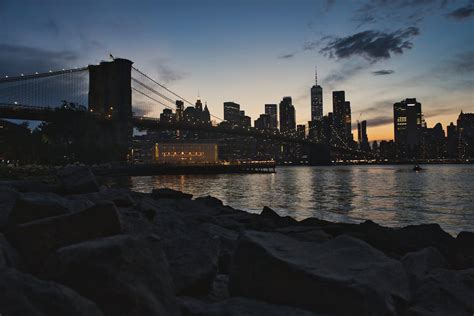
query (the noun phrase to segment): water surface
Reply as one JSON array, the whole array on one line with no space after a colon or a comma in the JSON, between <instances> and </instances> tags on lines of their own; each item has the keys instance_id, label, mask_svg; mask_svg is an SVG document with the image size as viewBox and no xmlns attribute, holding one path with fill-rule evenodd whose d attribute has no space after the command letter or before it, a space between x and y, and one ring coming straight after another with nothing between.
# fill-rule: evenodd
<instances>
[{"instance_id":1,"label":"water surface","mask_svg":"<svg viewBox=\"0 0 474 316\"><path fill-rule=\"evenodd\" d=\"M154 188L166 187L190 193L196 196L213 195L232 207L252 212L260 212L263 206L269 206L281 215L289 215L299 220L309 217L316 217L332 221L357 222L369 219L386 226L402 226L421 223L438 223L446 230L454 235L463 230L474 230L474 165L425 165L423 172L414 172L410 165L395 165L391 166L341 166L313 167L307 166L279 167L276 174L239 174L131 177L128 184L134 191L149 192Z\"/></svg>"}]
</instances>

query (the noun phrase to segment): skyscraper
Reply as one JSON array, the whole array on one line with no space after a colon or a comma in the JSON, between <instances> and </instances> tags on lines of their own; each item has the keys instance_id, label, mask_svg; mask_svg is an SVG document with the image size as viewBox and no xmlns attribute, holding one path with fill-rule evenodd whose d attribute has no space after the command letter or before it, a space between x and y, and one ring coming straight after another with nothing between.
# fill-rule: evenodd
<instances>
[{"instance_id":1,"label":"skyscraper","mask_svg":"<svg viewBox=\"0 0 474 316\"><path fill-rule=\"evenodd\" d=\"M314 122L321 122L323 117L323 92L322 88L317 82L317 71L315 68L315 85L311 87L311 121Z\"/></svg>"},{"instance_id":2,"label":"skyscraper","mask_svg":"<svg viewBox=\"0 0 474 316\"><path fill-rule=\"evenodd\" d=\"M394 104L394 137L398 152L402 158L414 158L419 156L419 147L421 140L421 136L423 124L423 116L421 108L421 103L417 102L416 98L408 98Z\"/></svg>"},{"instance_id":3,"label":"skyscraper","mask_svg":"<svg viewBox=\"0 0 474 316\"><path fill-rule=\"evenodd\" d=\"M347 144L352 141L351 124L351 115L350 102L345 100L345 91L333 91L333 119L334 121L333 126L335 134L335 138L333 140L340 145L344 145L340 143L342 142Z\"/></svg>"},{"instance_id":4,"label":"skyscraper","mask_svg":"<svg viewBox=\"0 0 474 316\"><path fill-rule=\"evenodd\" d=\"M280 132L294 131L296 128L295 107L292 104L292 99L288 96L289 97L284 97L280 103L279 108L280 106Z\"/></svg>"},{"instance_id":5,"label":"skyscraper","mask_svg":"<svg viewBox=\"0 0 474 316\"><path fill-rule=\"evenodd\" d=\"M240 105L236 103L232 102L224 102L223 107L224 105L224 120L236 125L240 124Z\"/></svg>"},{"instance_id":6,"label":"skyscraper","mask_svg":"<svg viewBox=\"0 0 474 316\"><path fill-rule=\"evenodd\" d=\"M357 122L358 132L358 138L359 148L362 150L368 150L370 146L369 145L367 133L367 121L365 120L361 122Z\"/></svg>"},{"instance_id":7,"label":"skyscraper","mask_svg":"<svg viewBox=\"0 0 474 316\"><path fill-rule=\"evenodd\" d=\"M269 117L270 127L272 129L278 129L278 123L277 108L277 104L265 104L265 115L266 113Z\"/></svg>"},{"instance_id":8,"label":"skyscraper","mask_svg":"<svg viewBox=\"0 0 474 316\"><path fill-rule=\"evenodd\" d=\"M183 119L184 103L184 102L180 100L176 100L176 119L178 122L182 120Z\"/></svg>"},{"instance_id":9,"label":"skyscraper","mask_svg":"<svg viewBox=\"0 0 474 316\"><path fill-rule=\"evenodd\" d=\"M346 144L351 144L353 141L352 129L351 120L351 110L350 101L345 101L344 104L344 135Z\"/></svg>"}]
</instances>

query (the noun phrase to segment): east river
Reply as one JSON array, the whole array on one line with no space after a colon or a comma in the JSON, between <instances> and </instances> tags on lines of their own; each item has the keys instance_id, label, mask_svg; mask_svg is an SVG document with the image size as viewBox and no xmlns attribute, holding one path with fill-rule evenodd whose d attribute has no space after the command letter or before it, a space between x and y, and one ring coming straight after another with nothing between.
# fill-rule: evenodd
<instances>
[{"instance_id":1,"label":"east river","mask_svg":"<svg viewBox=\"0 0 474 316\"><path fill-rule=\"evenodd\" d=\"M474 231L474 165L424 165L422 172L414 172L411 165L363 166L342 166L312 167L306 166L278 167L276 174L236 174L132 177L125 180L132 190L149 193L153 188L167 187L200 196L211 195L220 199L227 205L250 212L260 212L263 206L269 206L281 215L289 215L299 220L309 217L316 217L332 221L357 222L369 219L386 226L403 226L422 223L438 223L447 231L454 235L463 230Z\"/></svg>"}]
</instances>

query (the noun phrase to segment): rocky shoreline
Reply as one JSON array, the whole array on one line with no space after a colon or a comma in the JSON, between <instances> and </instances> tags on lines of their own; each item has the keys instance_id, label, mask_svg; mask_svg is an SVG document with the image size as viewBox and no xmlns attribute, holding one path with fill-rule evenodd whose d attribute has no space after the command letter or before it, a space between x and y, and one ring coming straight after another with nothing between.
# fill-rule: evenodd
<instances>
[{"instance_id":1,"label":"rocky shoreline","mask_svg":"<svg viewBox=\"0 0 474 316\"><path fill-rule=\"evenodd\" d=\"M91 171L84 167L68 167L57 172L53 183L30 180L0 181L0 312L1 316L18 315L267 315L472 315L474 311L474 232L462 232L454 238L436 224L416 225L399 228L388 228L369 221L360 224L334 223L314 218L298 221L290 217L282 217L266 206L259 215L230 208L214 197L197 197L168 189L153 190L151 194L132 192L127 189L100 187Z\"/></svg>"}]
</instances>

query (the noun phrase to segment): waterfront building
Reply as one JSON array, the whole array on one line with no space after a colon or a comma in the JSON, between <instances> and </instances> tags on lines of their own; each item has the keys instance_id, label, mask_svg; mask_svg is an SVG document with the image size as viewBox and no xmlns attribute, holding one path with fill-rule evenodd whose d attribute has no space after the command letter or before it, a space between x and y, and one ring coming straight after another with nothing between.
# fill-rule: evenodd
<instances>
[{"instance_id":1,"label":"waterfront building","mask_svg":"<svg viewBox=\"0 0 474 316\"><path fill-rule=\"evenodd\" d=\"M306 126L303 124L298 124L297 127L297 136L300 138L305 138L306 136Z\"/></svg>"},{"instance_id":2,"label":"waterfront building","mask_svg":"<svg viewBox=\"0 0 474 316\"><path fill-rule=\"evenodd\" d=\"M277 108L277 104L265 104L265 114L267 114L269 116L270 120L270 128L273 129L278 129L278 123Z\"/></svg>"},{"instance_id":3,"label":"waterfront building","mask_svg":"<svg viewBox=\"0 0 474 316\"><path fill-rule=\"evenodd\" d=\"M223 107L224 105L224 120L234 125L239 125L240 123L240 105L234 102L224 102Z\"/></svg>"},{"instance_id":4,"label":"waterfront building","mask_svg":"<svg viewBox=\"0 0 474 316\"><path fill-rule=\"evenodd\" d=\"M319 84L318 86L317 77L317 71L315 68L315 84L311 87L310 91L311 95L311 122L315 123L316 122L321 122L323 118L323 92L322 88Z\"/></svg>"},{"instance_id":5,"label":"waterfront building","mask_svg":"<svg viewBox=\"0 0 474 316\"><path fill-rule=\"evenodd\" d=\"M254 121L254 127L259 130L269 130L272 128L271 125L271 119L270 115L266 114L261 114L259 118L258 119Z\"/></svg>"},{"instance_id":6,"label":"waterfront building","mask_svg":"<svg viewBox=\"0 0 474 316\"><path fill-rule=\"evenodd\" d=\"M280 109L280 131L283 133L291 131L295 131L296 127L295 107L292 104L292 98L288 96L283 98L279 105Z\"/></svg>"},{"instance_id":7,"label":"waterfront building","mask_svg":"<svg viewBox=\"0 0 474 316\"><path fill-rule=\"evenodd\" d=\"M457 122L458 135L459 139L458 148L458 157L461 159L474 158L474 113L465 113L464 114L462 110L458 117Z\"/></svg>"},{"instance_id":8,"label":"waterfront building","mask_svg":"<svg viewBox=\"0 0 474 316\"><path fill-rule=\"evenodd\" d=\"M175 102L176 108L176 120L179 122L183 120L184 104L184 102L180 100L176 100L176 104Z\"/></svg>"},{"instance_id":9,"label":"waterfront building","mask_svg":"<svg viewBox=\"0 0 474 316\"><path fill-rule=\"evenodd\" d=\"M164 123L174 123L176 120L176 116L171 109L167 108L165 108L160 115L160 121Z\"/></svg>"},{"instance_id":10,"label":"waterfront building","mask_svg":"<svg viewBox=\"0 0 474 316\"><path fill-rule=\"evenodd\" d=\"M334 139L336 143L340 143L344 139L346 134L345 131L345 115L346 113L345 108L346 104L345 97L345 91L333 91L333 123L334 133L338 135Z\"/></svg>"},{"instance_id":11,"label":"waterfront building","mask_svg":"<svg viewBox=\"0 0 474 316\"><path fill-rule=\"evenodd\" d=\"M162 143L155 143L153 150L153 160L155 163L166 164L214 164L218 163L218 146L214 143L195 142L191 143L187 142L164 142Z\"/></svg>"},{"instance_id":12,"label":"waterfront building","mask_svg":"<svg viewBox=\"0 0 474 316\"><path fill-rule=\"evenodd\" d=\"M457 126L452 123L454 122L451 122L449 126L447 128L447 157L453 159L458 158L458 149L459 139L458 135Z\"/></svg>"},{"instance_id":13,"label":"waterfront building","mask_svg":"<svg viewBox=\"0 0 474 316\"><path fill-rule=\"evenodd\" d=\"M365 120L361 122L357 122L358 132L358 138L359 148L366 151L370 150L370 146L368 141L367 130L367 121Z\"/></svg>"},{"instance_id":14,"label":"waterfront building","mask_svg":"<svg viewBox=\"0 0 474 316\"><path fill-rule=\"evenodd\" d=\"M420 102L417 102L416 98L408 98L399 102L398 102L393 105L394 115L394 138L398 153L399 158L418 158L420 154L420 146L422 133L422 129L424 126L423 116Z\"/></svg>"}]
</instances>

